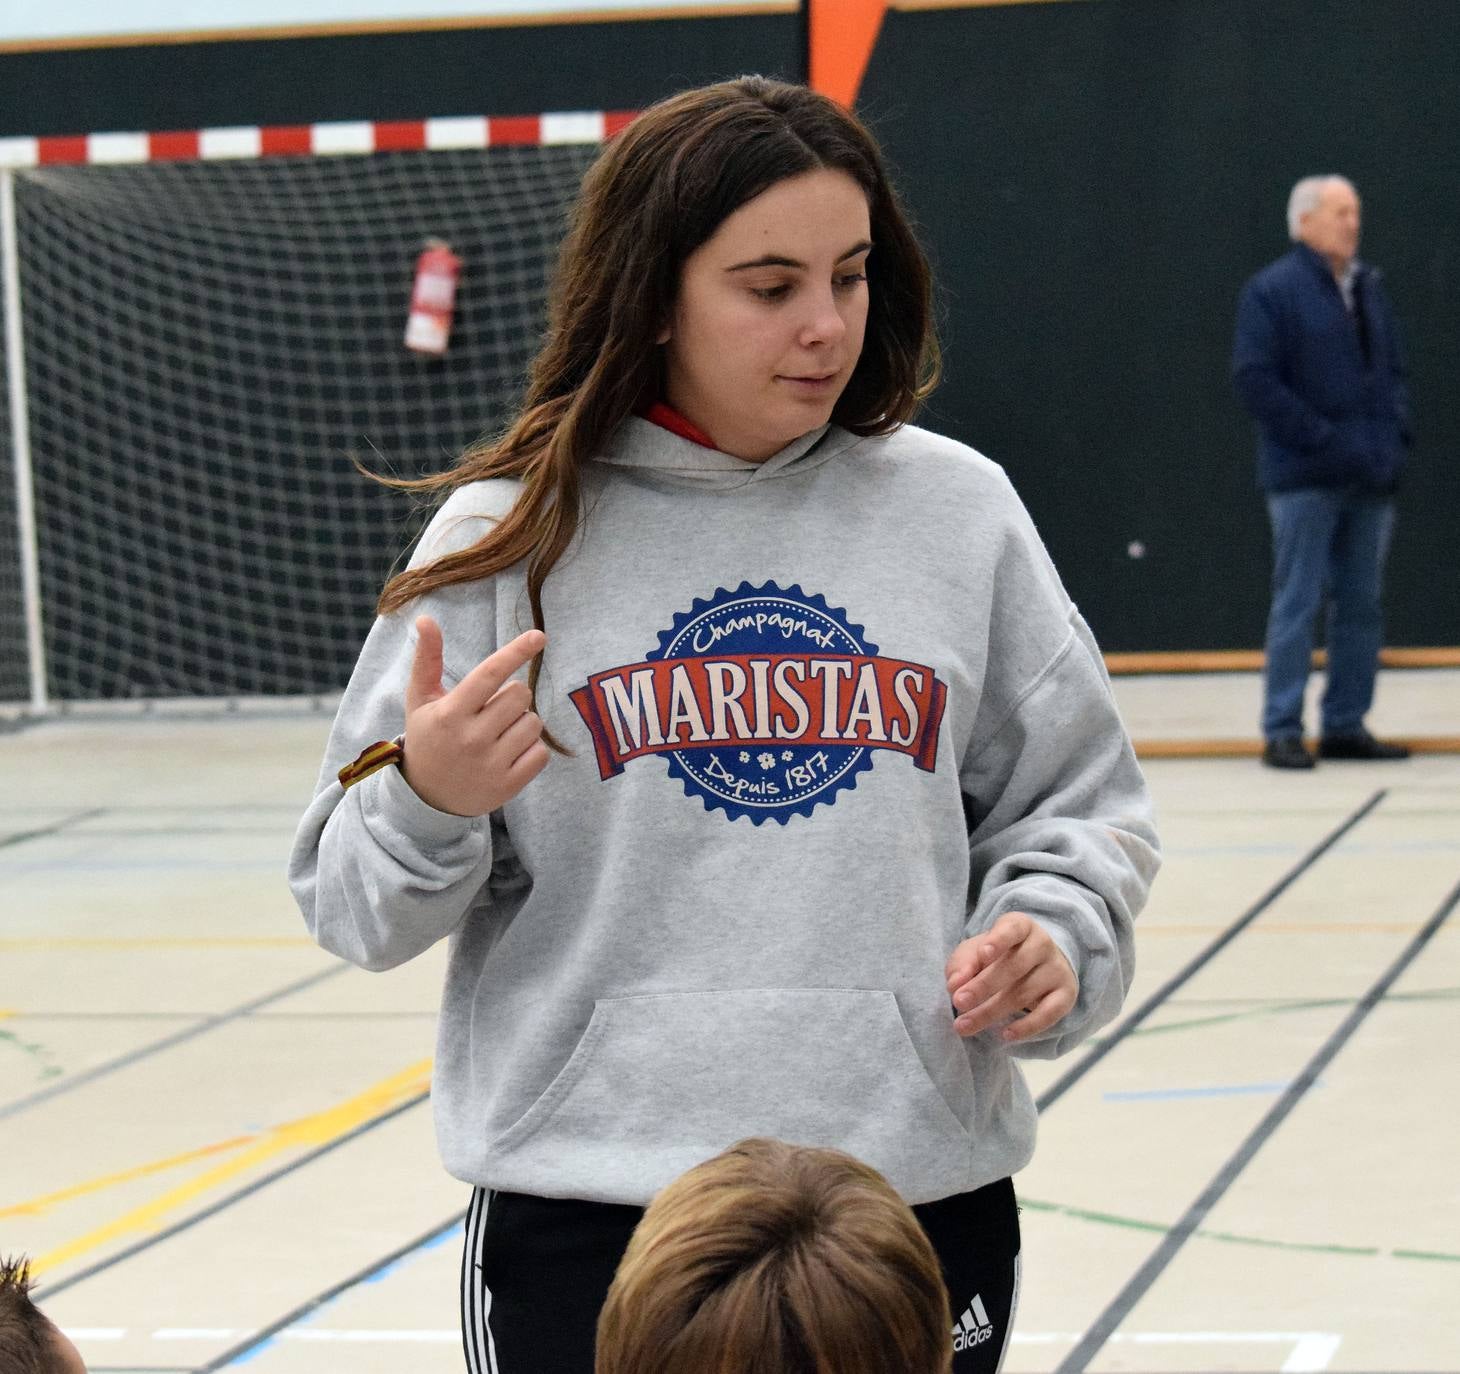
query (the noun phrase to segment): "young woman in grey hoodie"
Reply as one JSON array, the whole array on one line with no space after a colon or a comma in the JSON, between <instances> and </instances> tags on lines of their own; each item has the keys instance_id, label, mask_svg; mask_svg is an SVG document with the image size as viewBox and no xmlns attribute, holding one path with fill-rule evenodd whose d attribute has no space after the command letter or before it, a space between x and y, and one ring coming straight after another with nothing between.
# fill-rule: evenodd
<instances>
[{"instance_id":1,"label":"young woman in grey hoodie","mask_svg":"<svg viewBox=\"0 0 1460 1374\"><path fill-rule=\"evenodd\" d=\"M1016 1057L1060 1055L1116 1016L1132 977L1132 926L1158 864L1148 796L1094 643L1002 469L963 445L907 423L937 377L928 270L866 130L834 102L795 86L747 78L680 94L648 110L610 143L587 175L555 277L549 328L518 417L425 488L448 493L405 571L390 581L338 713L316 796L300 827L290 878L310 930L323 947L367 969L387 969L449 940L432 1103L445 1167L473 1188L463 1268L463 1337L469 1369L517 1374L589 1373L597 1312L634 1224L653 1193L686 1169L751 1134L846 1150L880 1169L914 1208L938 1251L952 1300L957 1374L998 1368L1017 1295L1019 1236L1011 1177L1031 1157L1036 1115Z\"/></svg>"}]
</instances>

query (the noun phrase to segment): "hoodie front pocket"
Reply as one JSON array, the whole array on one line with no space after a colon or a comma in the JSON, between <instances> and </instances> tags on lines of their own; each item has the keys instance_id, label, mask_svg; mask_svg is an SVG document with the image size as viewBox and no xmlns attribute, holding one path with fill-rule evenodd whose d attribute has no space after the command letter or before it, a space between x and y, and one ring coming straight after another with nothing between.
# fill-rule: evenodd
<instances>
[{"instance_id":1,"label":"hoodie front pocket","mask_svg":"<svg viewBox=\"0 0 1460 1374\"><path fill-rule=\"evenodd\" d=\"M679 993L598 1000L584 1035L558 1075L528 1111L493 1143L493 1154L528 1154L557 1180L583 1175L582 1196L598 1195L606 1178L623 1171L665 1182L742 1137L757 1135L842 1149L875 1166L901 1189L927 1190L929 1177L945 1180L948 1193L966 1187L971 1139L929 1076L908 1034L893 994L885 990L794 988Z\"/></svg>"}]
</instances>

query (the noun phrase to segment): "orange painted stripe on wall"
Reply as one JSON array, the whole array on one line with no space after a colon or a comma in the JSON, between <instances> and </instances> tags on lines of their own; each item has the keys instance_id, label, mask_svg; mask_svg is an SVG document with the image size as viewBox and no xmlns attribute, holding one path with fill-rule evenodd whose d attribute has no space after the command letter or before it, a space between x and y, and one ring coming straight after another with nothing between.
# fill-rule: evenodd
<instances>
[{"instance_id":1,"label":"orange painted stripe on wall","mask_svg":"<svg viewBox=\"0 0 1460 1374\"><path fill-rule=\"evenodd\" d=\"M809 32L809 85L849 108L854 104L888 6L886 0L807 0Z\"/></svg>"}]
</instances>

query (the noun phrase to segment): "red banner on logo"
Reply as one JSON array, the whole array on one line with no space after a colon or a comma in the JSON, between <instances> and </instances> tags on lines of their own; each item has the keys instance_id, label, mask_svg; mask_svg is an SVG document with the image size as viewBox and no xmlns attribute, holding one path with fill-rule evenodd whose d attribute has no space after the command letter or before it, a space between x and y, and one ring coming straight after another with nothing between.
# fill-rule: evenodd
<instances>
[{"instance_id":1,"label":"red banner on logo","mask_svg":"<svg viewBox=\"0 0 1460 1374\"><path fill-rule=\"evenodd\" d=\"M630 760L646 755L716 747L862 747L893 750L911 756L919 769L933 772L946 689L928 666L882 656L806 654L751 654L649 660L596 674L570 697L591 732L602 779L618 774Z\"/></svg>"}]
</instances>

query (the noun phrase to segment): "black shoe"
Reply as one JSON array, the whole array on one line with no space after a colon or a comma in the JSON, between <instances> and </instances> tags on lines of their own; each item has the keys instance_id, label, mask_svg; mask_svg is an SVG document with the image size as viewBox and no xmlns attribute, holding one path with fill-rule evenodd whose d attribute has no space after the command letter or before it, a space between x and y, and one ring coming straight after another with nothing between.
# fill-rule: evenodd
<instances>
[{"instance_id":1,"label":"black shoe","mask_svg":"<svg viewBox=\"0 0 1460 1374\"><path fill-rule=\"evenodd\" d=\"M1355 760L1398 760L1410 757L1410 750L1405 746L1378 741L1368 730L1361 727L1357 732L1325 736L1320 740L1319 750L1320 756L1326 759Z\"/></svg>"},{"instance_id":2,"label":"black shoe","mask_svg":"<svg viewBox=\"0 0 1460 1374\"><path fill-rule=\"evenodd\" d=\"M1315 767L1315 759L1305 746L1300 737L1284 737L1270 740L1266 743L1262 757L1263 763L1270 767L1284 769L1311 769Z\"/></svg>"}]
</instances>

